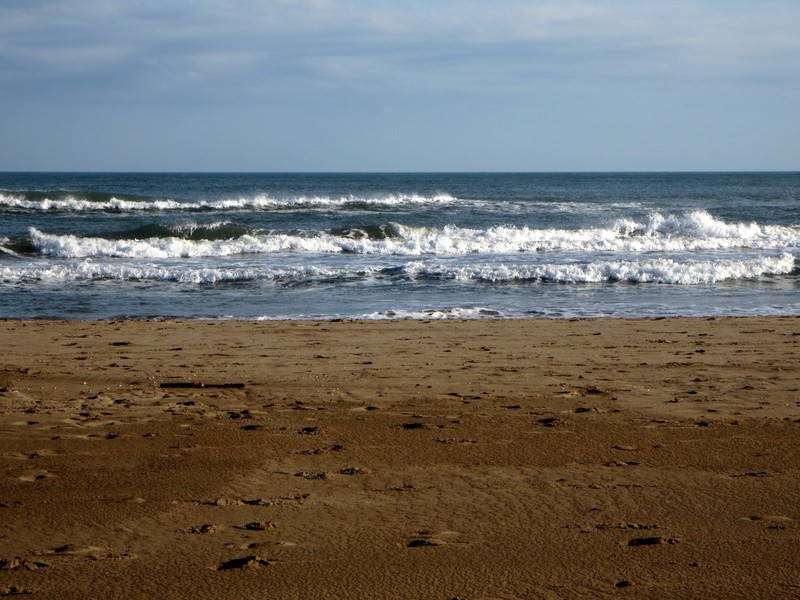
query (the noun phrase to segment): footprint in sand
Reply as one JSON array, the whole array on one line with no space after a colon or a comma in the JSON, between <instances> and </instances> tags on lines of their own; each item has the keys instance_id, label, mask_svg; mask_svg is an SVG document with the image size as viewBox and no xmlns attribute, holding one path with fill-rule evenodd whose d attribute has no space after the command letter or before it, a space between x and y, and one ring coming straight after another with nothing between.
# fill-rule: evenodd
<instances>
[{"instance_id":1,"label":"footprint in sand","mask_svg":"<svg viewBox=\"0 0 800 600\"><path fill-rule=\"evenodd\" d=\"M56 477L55 475L47 471L38 471L40 472L27 473L19 477L19 480L26 482L34 482L39 481L50 478Z\"/></svg>"},{"instance_id":2,"label":"footprint in sand","mask_svg":"<svg viewBox=\"0 0 800 600\"><path fill-rule=\"evenodd\" d=\"M184 531L190 534L202 534L215 533L219 531L220 527L216 525L210 524L205 524L197 526L190 527Z\"/></svg>"},{"instance_id":3,"label":"footprint in sand","mask_svg":"<svg viewBox=\"0 0 800 600\"><path fill-rule=\"evenodd\" d=\"M126 552L115 552L106 547L98 546L91 546L79 547L73 544L67 544L54 548L49 554L63 556L70 556L85 557L94 560L108 560L131 559L136 558L133 554Z\"/></svg>"},{"instance_id":4,"label":"footprint in sand","mask_svg":"<svg viewBox=\"0 0 800 600\"><path fill-rule=\"evenodd\" d=\"M405 545L409 548L419 548L443 546L454 541L454 538L458 537L459 533L451 531L446 531L436 532L429 530L422 530L410 538Z\"/></svg>"},{"instance_id":5,"label":"footprint in sand","mask_svg":"<svg viewBox=\"0 0 800 600\"><path fill-rule=\"evenodd\" d=\"M0 596L28 595L34 594L34 590L30 588L24 588L12 585L0 590Z\"/></svg>"},{"instance_id":6,"label":"footprint in sand","mask_svg":"<svg viewBox=\"0 0 800 600\"><path fill-rule=\"evenodd\" d=\"M298 433L302 435L316 435L322 433L322 428L318 426L307 426L300 429Z\"/></svg>"},{"instance_id":7,"label":"footprint in sand","mask_svg":"<svg viewBox=\"0 0 800 600\"><path fill-rule=\"evenodd\" d=\"M23 460L34 460L42 457L49 456L53 456L57 454L54 450L43 449L28 453L12 453L5 455L9 458L13 458Z\"/></svg>"},{"instance_id":8,"label":"footprint in sand","mask_svg":"<svg viewBox=\"0 0 800 600\"><path fill-rule=\"evenodd\" d=\"M424 547L439 546L446 544L446 542L432 537L428 537L426 538L416 538L411 540L407 543L407 547L412 548Z\"/></svg>"},{"instance_id":9,"label":"footprint in sand","mask_svg":"<svg viewBox=\"0 0 800 600\"><path fill-rule=\"evenodd\" d=\"M326 472L311 472L302 471L295 473L295 477L300 477L311 480L325 480L330 478L330 474Z\"/></svg>"},{"instance_id":10,"label":"footprint in sand","mask_svg":"<svg viewBox=\"0 0 800 600\"><path fill-rule=\"evenodd\" d=\"M311 450L300 450L295 452L296 454L307 455L315 455L326 454L332 452L338 452L344 449L344 446L340 444L334 444L327 447L318 448Z\"/></svg>"},{"instance_id":11,"label":"footprint in sand","mask_svg":"<svg viewBox=\"0 0 800 600\"><path fill-rule=\"evenodd\" d=\"M0 571L23 570L27 570L32 571L47 567L50 565L44 562L26 559L19 557L13 557L11 558L0 558Z\"/></svg>"},{"instance_id":12,"label":"footprint in sand","mask_svg":"<svg viewBox=\"0 0 800 600\"><path fill-rule=\"evenodd\" d=\"M428 424L420 422L407 422L395 427L407 430L415 430L430 429L433 427Z\"/></svg>"},{"instance_id":13,"label":"footprint in sand","mask_svg":"<svg viewBox=\"0 0 800 600\"><path fill-rule=\"evenodd\" d=\"M277 523L270 521L255 521L246 524L238 528L250 531L263 531L277 528Z\"/></svg>"},{"instance_id":14,"label":"footprint in sand","mask_svg":"<svg viewBox=\"0 0 800 600\"><path fill-rule=\"evenodd\" d=\"M337 471L338 474L345 475L353 475L366 474L370 471L359 467L347 467L341 469Z\"/></svg>"},{"instance_id":15,"label":"footprint in sand","mask_svg":"<svg viewBox=\"0 0 800 600\"><path fill-rule=\"evenodd\" d=\"M622 579L614 583L614 587L622 589L623 588L627 588L633 585L631 581L626 579Z\"/></svg>"},{"instance_id":16,"label":"footprint in sand","mask_svg":"<svg viewBox=\"0 0 800 600\"><path fill-rule=\"evenodd\" d=\"M679 540L672 538L667 538L660 536L652 536L650 537L644 537L634 538L628 541L627 545L631 547L667 544L673 545L679 543Z\"/></svg>"},{"instance_id":17,"label":"footprint in sand","mask_svg":"<svg viewBox=\"0 0 800 600\"><path fill-rule=\"evenodd\" d=\"M751 515L744 518L745 521L761 523L768 529L778 530L782 530L793 524L795 519L787 516L779 515Z\"/></svg>"},{"instance_id":18,"label":"footprint in sand","mask_svg":"<svg viewBox=\"0 0 800 600\"><path fill-rule=\"evenodd\" d=\"M216 568L217 571L240 569L257 569L257 568L269 566L275 563L277 561L264 559L256 555L251 555L243 557L232 559L219 564Z\"/></svg>"}]
</instances>

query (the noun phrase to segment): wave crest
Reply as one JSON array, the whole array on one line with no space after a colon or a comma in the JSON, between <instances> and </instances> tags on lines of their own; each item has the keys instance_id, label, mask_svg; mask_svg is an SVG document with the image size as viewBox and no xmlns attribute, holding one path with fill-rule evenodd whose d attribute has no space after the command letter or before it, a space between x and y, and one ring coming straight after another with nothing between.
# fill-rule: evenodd
<instances>
[{"instance_id":1,"label":"wave crest","mask_svg":"<svg viewBox=\"0 0 800 600\"><path fill-rule=\"evenodd\" d=\"M796 259L791 253L784 253L778 256L761 256L742 260L728 259L679 261L666 258L621 261L617 260L576 263L555 262L531 265L509 265L501 263L479 263L455 265L419 260L396 265L340 266L309 265L290 267L259 265L206 267L179 263L167 264L123 264L85 259L74 262L20 264L17 260L0 265L0 282L11 284L38 281L60 282L86 280L145 281L173 282L183 284L207 284L242 281L267 281L290 284L305 283L331 283L356 280L412 281L417 280L487 283L557 283L561 284L614 283L697 285L732 280L752 280L767 276L785 275L796 271Z\"/></svg>"},{"instance_id":2,"label":"wave crest","mask_svg":"<svg viewBox=\"0 0 800 600\"><path fill-rule=\"evenodd\" d=\"M278 232L246 233L232 225L205 226L194 232L144 238L116 239L47 234L32 227L28 235L35 250L49 256L64 258L101 257L156 258L218 257L240 254L263 254L285 252L420 256L431 255L510 254L532 252L574 251L589 252L626 252L630 253L711 251L741 248L765 250L776 250L800 247L800 228L739 223L728 224L703 211L695 211L682 215L653 214L645 224L622 219L611 226L572 230L562 229L536 229L504 225L481 229L463 228L451 225L440 228L411 226L393 223L388 225L337 229L331 232L312 231L285 233Z\"/></svg>"},{"instance_id":3,"label":"wave crest","mask_svg":"<svg viewBox=\"0 0 800 600\"><path fill-rule=\"evenodd\" d=\"M410 277L422 277L447 280L478 281L491 283L546 282L569 284L614 282L688 285L711 284L728 280L745 280L768 276L789 274L795 270L795 257L788 252L778 256L758 257L744 260L728 259L679 261L669 258L627 261L601 261L586 263L523 265L486 264L459 266L436 265L417 261L405 265L404 272Z\"/></svg>"},{"instance_id":4,"label":"wave crest","mask_svg":"<svg viewBox=\"0 0 800 600\"><path fill-rule=\"evenodd\" d=\"M459 200L448 194L423 195L419 194L391 194L360 197L353 195L335 197L327 196L303 196L277 197L260 194L248 197L199 201L183 201L171 199L132 198L96 193L65 193L21 192L17 193L0 193L0 209L41 212L100 212L233 211L268 210L335 209L359 209L368 210L393 209L411 206L443 205L455 203Z\"/></svg>"}]
</instances>

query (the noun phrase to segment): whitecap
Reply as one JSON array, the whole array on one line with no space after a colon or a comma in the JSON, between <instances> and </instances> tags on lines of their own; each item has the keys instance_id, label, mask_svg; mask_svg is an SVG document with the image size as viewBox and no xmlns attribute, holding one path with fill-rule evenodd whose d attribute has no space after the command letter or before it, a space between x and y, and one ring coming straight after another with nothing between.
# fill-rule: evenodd
<instances>
[{"instance_id":1,"label":"whitecap","mask_svg":"<svg viewBox=\"0 0 800 600\"><path fill-rule=\"evenodd\" d=\"M464 228L453 225L442 227L416 227L392 223L393 235L384 239L356 238L317 231L298 233L261 232L224 240L190 240L176 237L110 240L104 238L49 234L31 227L29 234L33 245L42 254L60 258L103 257L153 258L219 257L240 254L262 254L284 252L317 253L340 253L413 256L440 255L505 254L566 251L643 253L711 251L737 249L777 250L800 247L800 228L749 223L726 223L703 211L695 211L682 215L653 214L646 223L625 219L618 220L612 226L580 229L537 229L507 225L499 225L483 229Z\"/></svg>"},{"instance_id":2,"label":"whitecap","mask_svg":"<svg viewBox=\"0 0 800 600\"><path fill-rule=\"evenodd\" d=\"M188 264L173 261L165 264L146 264L88 259L52 262L36 261L21 265L17 260L0 265L0 281L11 284L37 281L53 283L88 280L139 281L169 282L197 285L236 281L266 281L290 283L303 283L352 279L369 280L424 279L445 281L491 283L521 283L548 282L564 284L581 284L611 282L688 285L711 284L723 281L746 280L790 274L795 270L796 260L791 253L775 256L760 256L744 259L677 260L672 258L648 258L640 260L619 260L534 264L509 264L490 262L452 264L421 260L392 265L385 263L369 265L350 264L338 266L308 264L297 266L242 264L205 266L200 263Z\"/></svg>"},{"instance_id":3,"label":"whitecap","mask_svg":"<svg viewBox=\"0 0 800 600\"><path fill-rule=\"evenodd\" d=\"M300 209L373 208L401 208L405 206L437 206L461 202L455 197L445 193L429 195L415 194L392 194L360 197L353 195L335 197L325 196L301 196L277 197L261 194L245 197L214 200L182 201L172 199L132 200L113 197L107 200L90 200L73 195L54 198L28 199L22 194L0 193L0 208L46 212L79 212L102 211L136 212L155 211L231 211Z\"/></svg>"},{"instance_id":4,"label":"whitecap","mask_svg":"<svg viewBox=\"0 0 800 600\"><path fill-rule=\"evenodd\" d=\"M788 252L778 256L763 256L747 259L689 260L683 261L667 258L658 258L629 261L598 261L583 263L520 265L492 264L460 265L445 265L416 261L407 264L403 270L408 277L497 283L514 282L549 282L566 284L614 282L672 284L681 285L711 284L723 281L756 279L765 276L790 274L795 268L795 257Z\"/></svg>"}]
</instances>

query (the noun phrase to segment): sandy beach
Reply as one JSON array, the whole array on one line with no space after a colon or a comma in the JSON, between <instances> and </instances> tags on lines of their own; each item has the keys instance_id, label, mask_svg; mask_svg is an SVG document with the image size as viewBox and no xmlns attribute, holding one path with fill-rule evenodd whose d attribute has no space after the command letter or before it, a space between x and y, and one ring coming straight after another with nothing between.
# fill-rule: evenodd
<instances>
[{"instance_id":1,"label":"sandy beach","mask_svg":"<svg viewBox=\"0 0 800 600\"><path fill-rule=\"evenodd\" d=\"M36 598L520 598L625 597L648 598L799 597L800 587L800 317L623 320L519 320L346 322L150 321L0 321L0 595L31 595Z\"/></svg>"}]
</instances>

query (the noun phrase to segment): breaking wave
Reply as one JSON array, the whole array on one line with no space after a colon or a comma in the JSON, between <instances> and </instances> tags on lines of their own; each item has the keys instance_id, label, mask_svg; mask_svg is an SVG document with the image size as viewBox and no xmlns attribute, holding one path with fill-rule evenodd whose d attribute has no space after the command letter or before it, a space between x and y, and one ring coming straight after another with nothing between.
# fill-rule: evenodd
<instances>
[{"instance_id":1,"label":"breaking wave","mask_svg":"<svg viewBox=\"0 0 800 600\"><path fill-rule=\"evenodd\" d=\"M650 252L688 252L738 249L777 250L800 247L800 228L752 223L727 223L703 211L694 211L679 215L654 213L644 223L626 219L607 227L579 229L539 229L503 225L482 229L463 228L452 225L441 227L414 227L395 223L364 228L347 228L330 231L274 232L248 232L230 224L200 227L197 234L188 235L165 229L152 229L124 239L47 234L32 227L29 232L30 242L37 253L60 258L109 257L156 259L161 258L217 257L245 254L266 254L282 252L319 253L348 253L370 255L429 256L484 254L507 254L560 251L645 253Z\"/></svg>"},{"instance_id":2,"label":"breaking wave","mask_svg":"<svg viewBox=\"0 0 800 600\"><path fill-rule=\"evenodd\" d=\"M39 281L58 283L67 281L98 280L173 282L183 284L211 284L227 282L264 281L289 284L302 283L332 283L357 280L369 280L390 282L428 280L491 283L524 283L547 282L564 284L616 282L688 285L707 284L731 280L746 280L791 273L797 268L794 256L788 252L777 256L763 256L740 260L728 259L680 261L667 258L623 261L615 260L580 263L552 263L532 265L513 265L485 263L451 265L422 261L412 261L398 265L348 266L337 267L309 265L296 267L274 267L257 265L237 266L201 266L178 264L149 265L97 262L90 259L71 262L30 264L20 265L15 261L0 266L0 282L9 284Z\"/></svg>"},{"instance_id":3,"label":"breaking wave","mask_svg":"<svg viewBox=\"0 0 800 600\"><path fill-rule=\"evenodd\" d=\"M417 194L392 194L360 197L353 195L335 197L327 196L300 196L278 197L267 195L255 195L250 197L197 201L127 197L100 193L30 192L10 193L0 193L0 209L5 210L44 212L103 212L214 211L291 210L314 209L354 209L373 210L401 208L405 206L445 205L457 203L458 199L448 194L421 195Z\"/></svg>"},{"instance_id":4,"label":"breaking wave","mask_svg":"<svg viewBox=\"0 0 800 600\"><path fill-rule=\"evenodd\" d=\"M632 261L601 261L585 263L528 265L494 265L490 264L454 266L436 265L414 262L405 266L404 270L410 277L424 277L448 280L477 281L492 283L517 282L590 283L614 282L671 284L684 285L710 284L730 280L743 280L754 279L764 276L789 274L796 268L793 254L785 253L779 256L754 258L742 260L728 259L680 261L669 258Z\"/></svg>"}]
</instances>

